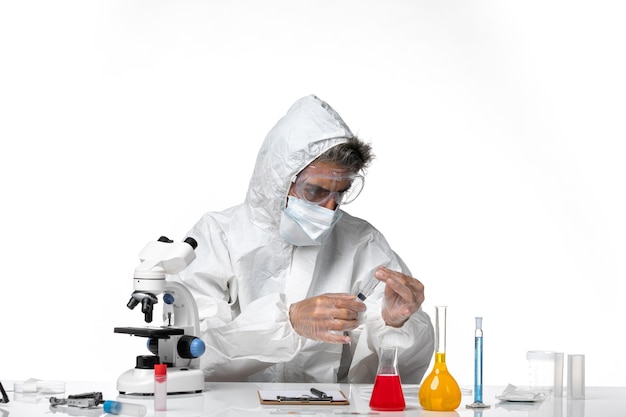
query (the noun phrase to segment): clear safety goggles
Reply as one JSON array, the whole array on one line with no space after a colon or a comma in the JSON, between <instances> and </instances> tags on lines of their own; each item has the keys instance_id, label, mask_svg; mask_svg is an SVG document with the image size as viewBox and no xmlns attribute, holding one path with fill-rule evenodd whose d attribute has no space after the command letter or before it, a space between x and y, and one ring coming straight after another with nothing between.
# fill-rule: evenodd
<instances>
[{"instance_id":1,"label":"clear safety goggles","mask_svg":"<svg viewBox=\"0 0 626 417\"><path fill-rule=\"evenodd\" d=\"M333 198L338 205L347 204L354 201L358 196L362 190L364 185L364 177L347 171L317 170L315 166L309 166L292 180L296 196L310 203L319 205L324 204Z\"/></svg>"}]
</instances>

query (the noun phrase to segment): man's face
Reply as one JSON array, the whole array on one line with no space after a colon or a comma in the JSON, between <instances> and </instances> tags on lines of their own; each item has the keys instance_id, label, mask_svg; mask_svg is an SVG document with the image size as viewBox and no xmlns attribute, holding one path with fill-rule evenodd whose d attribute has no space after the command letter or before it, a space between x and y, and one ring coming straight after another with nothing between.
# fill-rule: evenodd
<instances>
[{"instance_id":1,"label":"man's face","mask_svg":"<svg viewBox=\"0 0 626 417\"><path fill-rule=\"evenodd\" d=\"M316 204L331 210L335 210L343 200L346 193L351 187L356 177L362 182L362 177L356 176L347 169L334 164L323 162L314 162L303 170L297 177L295 182L291 184L289 194L313 204Z\"/></svg>"}]
</instances>

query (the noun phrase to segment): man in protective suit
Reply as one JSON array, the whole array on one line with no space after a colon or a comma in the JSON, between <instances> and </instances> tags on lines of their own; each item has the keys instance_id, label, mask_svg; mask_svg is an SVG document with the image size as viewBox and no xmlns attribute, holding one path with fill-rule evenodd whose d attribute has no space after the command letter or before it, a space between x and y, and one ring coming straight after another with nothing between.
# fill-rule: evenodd
<instances>
[{"instance_id":1,"label":"man in protective suit","mask_svg":"<svg viewBox=\"0 0 626 417\"><path fill-rule=\"evenodd\" d=\"M192 291L198 306L202 338L208 347L200 363L207 381L332 382L373 383L377 372L378 354L380 346L396 346L398 350L398 367L403 383L420 383L433 355L433 329L429 316L420 308L424 298L424 288L390 247L383 235L369 223L342 210L343 206L356 198L362 187L364 170L372 160L371 147L355 137L339 115L325 102L314 96L307 96L297 101L267 135L258 156L245 201L224 211L206 213L187 235L197 239L196 260L177 278ZM374 279L380 281L371 294L359 294Z\"/></svg>"}]
</instances>

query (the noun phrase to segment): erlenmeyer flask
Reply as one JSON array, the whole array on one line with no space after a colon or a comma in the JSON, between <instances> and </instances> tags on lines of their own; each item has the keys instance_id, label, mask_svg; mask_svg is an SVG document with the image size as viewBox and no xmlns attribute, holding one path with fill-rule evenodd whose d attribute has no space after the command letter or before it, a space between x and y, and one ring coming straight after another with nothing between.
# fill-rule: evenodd
<instances>
[{"instance_id":1,"label":"erlenmeyer flask","mask_svg":"<svg viewBox=\"0 0 626 417\"><path fill-rule=\"evenodd\" d=\"M401 411L405 409L405 401L402 389L400 377L397 366L397 347L382 347L380 353L379 364L370 402L370 409L381 411Z\"/></svg>"},{"instance_id":2,"label":"erlenmeyer flask","mask_svg":"<svg viewBox=\"0 0 626 417\"><path fill-rule=\"evenodd\" d=\"M449 372L446 365L446 306L436 306L435 347L435 362L432 370L430 374L423 379L419 392L419 400L421 405L425 410L436 411L451 411L456 409L459 405L461 401L461 391L456 381Z\"/></svg>"}]
</instances>

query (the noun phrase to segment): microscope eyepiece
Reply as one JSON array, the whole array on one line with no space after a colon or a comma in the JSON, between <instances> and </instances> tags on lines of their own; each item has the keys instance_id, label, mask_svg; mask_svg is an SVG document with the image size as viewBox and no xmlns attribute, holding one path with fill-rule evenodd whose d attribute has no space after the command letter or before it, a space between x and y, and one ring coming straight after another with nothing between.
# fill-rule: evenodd
<instances>
[{"instance_id":1,"label":"microscope eyepiece","mask_svg":"<svg viewBox=\"0 0 626 417\"><path fill-rule=\"evenodd\" d=\"M193 238L192 237L188 237L183 241L186 243L190 245L194 250L196 249L198 245L197 241ZM165 236L161 236L157 241L165 243L173 243L174 241Z\"/></svg>"},{"instance_id":2,"label":"microscope eyepiece","mask_svg":"<svg viewBox=\"0 0 626 417\"><path fill-rule=\"evenodd\" d=\"M190 245L194 250L196 249L198 245L197 241L193 238L192 237L188 237L183 241L186 243Z\"/></svg>"}]
</instances>

